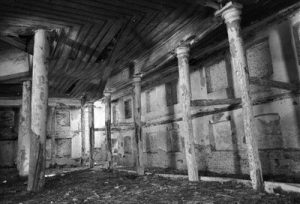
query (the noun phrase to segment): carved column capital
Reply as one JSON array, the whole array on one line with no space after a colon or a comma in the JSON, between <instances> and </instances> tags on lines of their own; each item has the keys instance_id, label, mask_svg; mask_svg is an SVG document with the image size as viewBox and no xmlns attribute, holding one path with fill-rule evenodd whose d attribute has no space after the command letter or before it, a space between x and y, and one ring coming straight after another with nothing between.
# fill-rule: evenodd
<instances>
[{"instance_id":1,"label":"carved column capital","mask_svg":"<svg viewBox=\"0 0 300 204\"><path fill-rule=\"evenodd\" d=\"M142 76L142 74L140 73L136 74L134 74L133 76L133 80L134 84L136 82L141 82Z\"/></svg>"},{"instance_id":2,"label":"carved column capital","mask_svg":"<svg viewBox=\"0 0 300 204\"><path fill-rule=\"evenodd\" d=\"M241 19L241 11L243 7L242 5L234 2L228 2L222 9L218 10L215 14L217 16L222 16L222 17L225 21L226 25L227 23L231 23L233 22Z\"/></svg>"},{"instance_id":3,"label":"carved column capital","mask_svg":"<svg viewBox=\"0 0 300 204\"><path fill-rule=\"evenodd\" d=\"M180 46L176 48L176 51L177 57L189 57L190 47L191 46L184 44L186 45L180 45Z\"/></svg>"},{"instance_id":4,"label":"carved column capital","mask_svg":"<svg viewBox=\"0 0 300 204\"><path fill-rule=\"evenodd\" d=\"M112 91L110 90L104 90L104 93L103 93L105 97L111 97Z\"/></svg>"}]
</instances>

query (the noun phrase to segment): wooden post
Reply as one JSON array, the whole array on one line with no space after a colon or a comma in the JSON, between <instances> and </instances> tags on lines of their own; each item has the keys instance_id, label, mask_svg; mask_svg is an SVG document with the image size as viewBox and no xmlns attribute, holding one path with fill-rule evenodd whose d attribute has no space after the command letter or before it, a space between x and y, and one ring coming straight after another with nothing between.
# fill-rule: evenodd
<instances>
[{"instance_id":1,"label":"wooden post","mask_svg":"<svg viewBox=\"0 0 300 204\"><path fill-rule=\"evenodd\" d=\"M28 191L38 191L42 189L44 185L45 181L44 174L45 176L46 149L46 124L47 116L48 94L48 79L49 57L49 53L50 49L49 44L49 35L47 31L43 30L37 30L34 36L34 48L33 65L32 88L31 119L31 128L32 136L31 134L30 155L29 171L28 184Z\"/></svg>"},{"instance_id":2,"label":"wooden post","mask_svg":"<svg viewBox=\"0 0 300 204\"><path fill-rule=\"evenodd\" d=\"M192 121L190 108L191 102L191 86L190 82L189 61L189 51L190 49L188 45L182 45L176 49L177 56L178 60L179 78L180 98L182 109L182 116L183 120L182 125L183 129L182 131L184 138L185 149L186 159L188 171L189 181L199 181L198 169L195 156L194 139Z\"/></svg>"},{"instance_id":3,"label":"wooden post","mask_svg":"<svg viewBox=\"0 0 300 204\"><path fill-rule=\"evenodd\" d=\"M54 167L56 163L56 113L55 106L51 107L50 108L50 117L49 117L51 121L50 122L50 126L49 131L50 129L51 143L51 166Z\"/></svg>"},{"instance_id":4,"label":"wooden post","mask_svg":"<svg viewBox=\"0 0 300 204\"><path fill-rule=\"evenodd\" d=\"M243 41L241 34L241 29L240 25L241 13L242 6L240 4L229 2L226 6L216 13L216 15L222 15L226 23L230 48L231 57L233 72L236 73L236 79L238 80L241 91L242 104L243 114L244 132L246 139L248 155L250 174L253 189L260 191L264 190L262 172L257 143L254 130L255 127L254 122L253 109L251 101L250 93L249 80L249 72L244 48Z\"/></svg>"},{"instance_id":5,"label":"wooden post","mask_svg":"<svg viewBox=\"0 0 300 204\"><path fill-rule=\"evenodd\" d=\"M85 103L85 99L84 96L81 100L81 165L82 167L85 163L85 151L86 153L85 146L85 136L86 138L85 133L85 106L84 108Z\"/></svg>"},{"instance_id":6,"label":"wooden post","mask_svg":"<svg viewBox=\"0 0 300 204\"><path fill-rule=\"evenodd\" d=\"M22 96L22 105L20 111L19 129L18 134L18 148L17 161L17 165L18 171L20 176L28 176L29 170L29 163L30 143L30 139L31 133L30 135L31 114L31 81L24 81L23 83Z\"/></svg>"},{"instance_id":7,"label":"wooden post","mask_svg":"<svg viewBox=\"0 0 300 204\"><path fill-rule=\"evenodd\" d=\"M93 103L92 103L88 105L88 110L89 126L89 138L90 146L89 163L89 167L92 168L94 167L94 156L93 158L94 154L94 108Z\"/></svg>"},{"instance_id":8,"label":"wooden post","mask_svg":"<svg viewBox=\"0 0 300 204\"><path fill-rule=\"evenodd\" d=\"M104 92L105 100L105 119L106 137L106 147L107 155L108 165L108 169L111 169L112 167L113 160L112 159L112 152L111 135L111 92L107 91Z\"/></svg>"},{"instance_id":9,"label":"wooden post","mask_svg":"<svg viewBox=\"0 0 300 204\"><path fill-rule=\"evenodd\" d=\"M136 155L136 162L137 174L140 175L144 175L144 167L143 152L142 133L141 114L141 72L140 67L135 64L134 71L134 75L133 79L134 85L134 94L133 92L134 98L133 102L134 108L134 124L135 130L136 150L137 150Z\"/></svg>"}]
</instances>

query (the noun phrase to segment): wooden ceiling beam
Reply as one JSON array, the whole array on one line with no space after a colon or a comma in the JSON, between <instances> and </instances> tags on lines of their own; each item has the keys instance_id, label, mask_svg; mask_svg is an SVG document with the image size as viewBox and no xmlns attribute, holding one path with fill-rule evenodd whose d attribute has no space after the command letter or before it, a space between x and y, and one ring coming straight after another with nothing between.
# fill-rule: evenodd
<instances>
[{"instance_id":1,"label":"wooden ceiling beam","mask_svg":"<svg viewBox=\"0 0 300 204\"><path fill-rule=\"evenodd\" d=\"M29 52L31 55L33 52L33 50L27 50L27 48L26 41L21 40L20 38L15 37L1 36L0 34L0 40L8 44L25 52Z\"/></svg>"},{"instance_id":2,"label":"wooden ceiling beam","mask_svg":"<svg viewBox=\"0 0 300 204\"><path fill-rule=\"evenodd\" d=\"M220 4L213 0L194 0L196 4L202 5L203 6L212 8L216 10L220 9Z\"/></svg>"}]
</instances>

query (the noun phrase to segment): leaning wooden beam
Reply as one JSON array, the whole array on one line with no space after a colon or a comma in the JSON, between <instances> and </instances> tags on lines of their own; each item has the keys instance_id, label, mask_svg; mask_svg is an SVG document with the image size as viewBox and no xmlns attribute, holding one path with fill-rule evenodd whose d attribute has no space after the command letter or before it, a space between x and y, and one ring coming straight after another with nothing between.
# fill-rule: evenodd
<instances>
[{"instance_id":1,"label":"leaning wooden beam","mask_svg":"<svg viewBox=\"0 0 300 204\"><path fill-rule=\"evenodd\" d=\"M249 167L252 186L255 190L262 191L264 190L261 164L260 162L257 142L254 128L255 128L252 104L250 94L249 73L243 40L241 34L240 19L241 21L241 12L242 6L239 4L230 2L215 14L220 15L224 18L227 28L228 37L230 48L231 58L233 71L236 75L235 79L238 80L241 91L242 103L243 114L244 132L246 139L248 154Z\"/></svg>"},{"instance_id":2,"label":"leaning wooden beam","mask_svg":"<svg viewBox=\"0 0 300 204\"><path fill-rule=\"evenodd\" d=\"M250 83L253 84L261 86L276 88L287 90L295 91L299 91L300 90L300 86L298 85L292 84L290 83L277 81L266 79L261 78L257 77L250 77Z\"/></svg>"},{"instance_id":3,"label":"leaning wooden beam","mask_svg":"<svg viewBox=\"0 0 300 204\"><path fill-rule=\"evenodd\" d=\"M198 170L195 154L194 139L192 122L190 106L191 98L191 86L190 81L189 64L188 60L189 56L189 47L186 45L179 47L176 50L178 61L179 76L180 98L182 108L183 128L182 133L184 138L185 150L186 160L188 172L189 180L192 181L199 181Z\"/></svg>"},{"instance_id":4,"label":"leaning wooden beam","mask_svg":"<svg viewBox=\"0 0 300 204\"><path fill-rule=\"evenodd\" d=\"M136 65L136 63L135 62L134 71L134 75L133 79L134 83L134 110L134 120L136 148L136 162L137 174L140 175L144 175L144 164L143 149L142 132L141 113L141 67Z\"/></svg>"},{"instance_id":5,"label":"leaning wooden beam","mask_svg":"<svg viewBox=\"0 0 300 204\"><path fill-rule=\"evenodd\" d=\"M31 132L32 132L30 148L30 161L29 166L28 187L28 191L39 191L43 188L45 181L44 174L45 176L46 150L46 125L47 115L48 93L48 79L49 57L50 46L49 45L49 35L47 31L43 30L37 30L34 36L34 48L33 65L32 88L31 124Z\"/></svg>"},{"instance_id":6,"label":"leaning wooden beam","mask_svg":"<svg viewBox=\"0 0 300 204\"><path fill-rule=\"evenodd\" d=\"M30 135L31 114L31 81L24 81L23 83L22 96L22 105L20 111L19 129L18 134L18 148L17 161L17 165L18 171L20 176L28 176L29 168L29 163L30 141L31 133Z\"/></svg>"},{"instance_id":7,"label":"leaning wooden beam","mask_svg":"<svg viewBox=\"0 0 300 204\"><path fill-rule=\"evenodd\" d=\"M88 106L88 110L89 126L89 142L90 146L89 163L89 167L92 168L94 167L94 156L93 158L94 152L94 108L93 104L89 104Z\"/></svg>"},{"instance_id":8,"label":"leaning wooden beam","mask_svg":"<svg viewBox=\"0 0 300 204\"><path fill-rule=\"evenodd\" d=\"M107 90L104 92L105 100L105 122L106 140L106 145L107 157L107 161L108 163L107 168L110 169L112 168L112 152L111 135L111 92Z\"/></svg>"},{"instance_id":9,"label":"leaning wooden beam","mask_svg":"<svg viewBox=\"0 0 300 204\"><path fill-rule=\"evenodd\" d=\"M191 106L206 106L223 105L234 105L239 104L241 103L241 99L239 98L235 98L237 99L209 99L193 100L191 102Z\"/></svg>"}]
</instances>

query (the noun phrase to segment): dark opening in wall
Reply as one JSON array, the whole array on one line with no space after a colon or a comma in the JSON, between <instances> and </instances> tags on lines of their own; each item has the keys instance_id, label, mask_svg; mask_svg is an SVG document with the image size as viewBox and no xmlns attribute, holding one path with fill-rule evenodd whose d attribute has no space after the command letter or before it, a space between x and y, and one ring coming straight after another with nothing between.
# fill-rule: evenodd
<instances>
[{"instance_id":1,"label":"dark opening in wall","mask_svg":"<svg viewBox=\"0 0 300 204\"><path fill-rule=\"evenodd\" d=\"M166 83L166 96L167 106L169 106L174 105L178 103L177 94L177 86L178 80L173 80L173 81Z\"/></svg>"},{"instance_id":2,"label":"dark opening in wall","mask_svg":"<svg viewBox=\"0 0 300 204\"><path fill-rule=\"evenodd\" d=\"M149 113L151 112L151 101L150 92L153 90L151 89L152 90L147 90L146 93L146 112Z\"/></svg>"},{"instance_id":3,"label":"dark opening in wall","mask_svg":"<svg viewBox=\"0 0 300 204\"><path fill-rule=\"evenodd\" d=\"M132 118L132 110L131 99L124 101L124 105L125 115L125 119L128 119Z\"/></svg>"}]
</instances>

